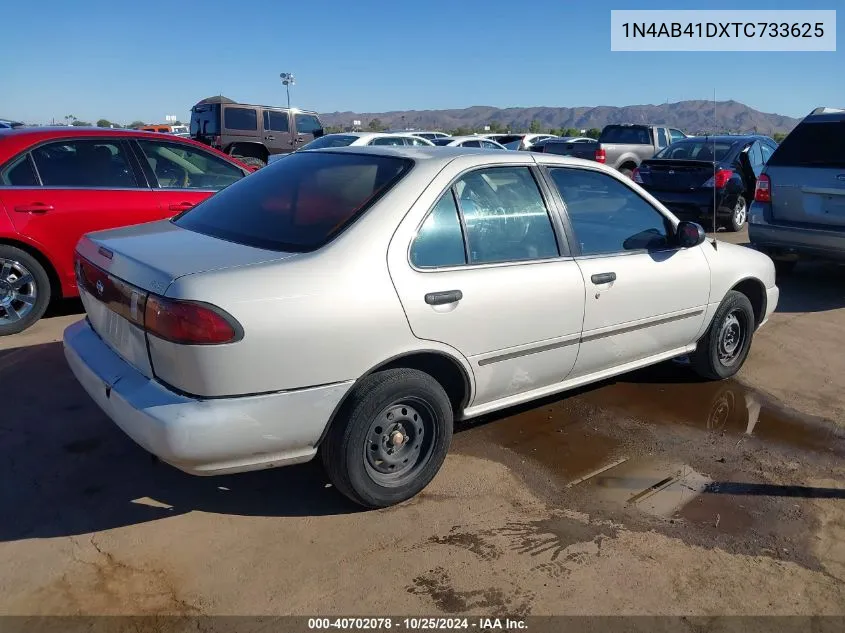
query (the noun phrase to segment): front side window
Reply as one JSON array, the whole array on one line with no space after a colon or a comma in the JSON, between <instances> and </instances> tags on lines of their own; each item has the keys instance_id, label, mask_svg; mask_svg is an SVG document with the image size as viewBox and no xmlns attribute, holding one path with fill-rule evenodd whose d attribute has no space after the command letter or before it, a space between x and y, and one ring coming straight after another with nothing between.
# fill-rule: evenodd
<instances>
[{"instance_id":1,"label":"front side window","mask_svg":"<svg viewBox=\"0 0 845 633\"><path fill-rule=\"evenodd\" d=\"M32 150L32 155L44 186L51 187L122 188L134 188L138 185L122 143L110 140L69 140L47 144Z\"/></svg>"},{"instance_id":2,"label":"front side window","mask_svg":"<svg viewBox=\"0 0 845 633\"><path fill-rule=\"evenodd\" d=\"M453 191L451 187L441 198L422 224L412 245L410 255L412 264L420 268L431 268L455 266L465 264L466 260L465 246L458 212Z\"/></svg>"},{"instance_id":3,"label":"front side window","mask_svg":"<svg viewBox=\"0 0 845 633\"><path fill-rule=\"evenodd\" d=\"M252 131L257 130L257 110L250 108L243 108L227 107L224 111L224 127L230 130L235 130Z\"/></svg>"},{"instance_id":4,"label":"front side window","mask_svg":"<svg viewBox=\"0 0 845 633\"><path fill-rule=\"evenodd\" d=\"M298 134L313 134L323 128L319 120L316 116L308 114L295 114L295 120L296 130Z\"/></svg>"},{"instance_id":5,"label":"front side window","mask_svg":"<svg viewBox=\"0 0 845 633\"><path fill-rule=\"evenodd\" d=\"M160 188L169 189L197 189L218 191L244 177L244 173L240 169L216 156L201 150L175 143L139 140L138 142L157 181Z\"/></svg>"},{"instance_id":6,"label":"front side window","mask_svg":"<svg viewBox=\"0 0 845 633\"><path fill-rule=\"evenodd\" d=\"M265 130L283 132L289 132L289 124L287 112L270 111L266 110L264 112L264 126Z\"/></svg>"},{"instance_id":7,"label":"front side window","mask_svg":"<svg viewBox=\"0 0 845 633\"><path fill-rule=\"evenodd\" d=\"M550 175L564 202L582 255L612 254L632 250L661 250L669 247L673 230L670 221L629 187L612 176L596 171L572 168L556 168L550 170Z\"/></svg>"},{"instance_id":8,"label":"front side window","mask_svg":"<svg viewBox=\"0 0 845 633\"><path fill-rule=\"evenodd\" d=\"M555 257L559 254L556 238L545 203L529 168L525 167L500 167L475 171L461 178L454 186L466 228L470 263L474 264L541 259Z\"/></svg>"},{"instance_id":9,"label":"front side window","mask_svg":"<svg viewBox=\"0 0 845 633\"><path fill-rule=\"evenodd\" d=\"M501 147L497 144L490 141L483 141L482 144L484 148L491 149L501 149Z\"/></svg>"},{"instance_id":10,"label":"front side window","mask_svg":"<svg viewBox=\"0 0 845 633\"><path fill-rule=\"evenodd\" d=\"M6 186L25 187L35 187L39 185L38 180L31 161L30 155L27 153L17 159L6 168L0 176L0 183Z\"/></svg>"},{"instance_id":11,"label":"front side window","mask_svg":"<svg viewBox=\"0 0 845 633\"><path fill-rule=\"evenodd\" d=\"M669 144L668 141L666 131L664 128L658 128L658 147L662 148L667 146Z\"/></svg>"},{"instance_id":12,"label":"front side window","mask_svg":"<svg viewBox=\"0 0 845 633\"><path fill-rule=\"evenodd\" d=\"M367 210L371 204L395 185L412 167L413 161L394 157L334 152L299 152L293 153L222 190L174 220L179 227L237 243L277 251L306 252L316 250L333 238Z\"/></svg>"}]
</instances>

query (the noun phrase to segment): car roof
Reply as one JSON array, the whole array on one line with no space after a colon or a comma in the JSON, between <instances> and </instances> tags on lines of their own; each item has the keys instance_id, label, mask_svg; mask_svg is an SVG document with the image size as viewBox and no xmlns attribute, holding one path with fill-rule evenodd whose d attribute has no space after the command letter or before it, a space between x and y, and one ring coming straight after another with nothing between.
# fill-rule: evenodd
<instances>
[{"instance_id":1,"label":"car roof","mask_svg":"<svg viewBox=\"0 0 845 633\"><path fill-rule=\"evenodd\" d=\"M845 121L845 109L825 107L820 107L813 110L803 121L809 122L838 121Z\"/></svg>"},{"instance_id":2,"label":"car roof","mask_svg":"<svg viewBox=\"0 0 845 633\"><path fill-rule=\"evenodd\" d=\"M185 137L157 132L141 130L76 126L41 126L10 129L0 129L0 141L4 141L0 146L3 150L0 154L0 161L28 147L45 141L77 138L114 137L150 139L162 140L162 138L184 144L188 144L216 154L220 153L206 145Z\"/></svg>"},{"instance_id":3,"label":"car roof","mask_svg":"<svg viewBox=\"0 0 845 633\"><path fill-rule=\"evenodd\" d=\"M733 143L757 140L766 140L774 142L771 138L764 135L755 134L743 135L729 135L723 134L721 135L713 135L705 136L689 137L675 141L675 143L692 142L700 142L705 139L708 141Z\"/></svg>"}]
</instances>

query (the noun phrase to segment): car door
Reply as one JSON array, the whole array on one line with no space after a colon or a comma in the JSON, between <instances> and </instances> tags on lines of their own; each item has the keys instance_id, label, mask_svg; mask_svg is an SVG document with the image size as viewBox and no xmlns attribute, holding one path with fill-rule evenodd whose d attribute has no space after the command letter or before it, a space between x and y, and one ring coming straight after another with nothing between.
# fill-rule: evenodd
<instances>
[{"instance_id":1,"label":"car door","mask_svg":"<svg viewBox=\"0 0 845 633\"><path fill-rule=\"evenodd\" d=\"M685 348L694 342L702 326L710 291L710 272L702 247L678 248L674 246L673 222L631 185L603 171L574 167L550 166L547 171L550 181L561 196L574 240L573 249L586 286L586 301L581 346L572 377L608 372L645 359L669 353L682 354Z\"/></svg>"},{"instance_id":2,"label":"car door","mask_svg":"<svg viewBox=\"0 0 845 633\"><path fill-rule=\"evenodd\" d=\"M120 138L97 137L93 138L68 138L44 143L15 158L6 169L13 169L20 164L30 163L35 178L20 182L17 186L0 186L0 196L16 231L35 243L48 256L55 267L66 291L74 291L73 255L76 244L85 233L162 219L165 215L158 200L145 181L126 142Z\"/></svg>"},{"instance_id":3,"label":"car door","mask_svg":"<svg viewBox=\"0 0 845 633\"><path fill-rule=\"evenodd\" d=\"M263 121L264 139L264 143L270 155L291 152L294 144L292 138L288 111L280 110L264 109L262 117Z\"/></svg>"},{"instance_id":4,"label":"car door","mask_svg":"<svg viewBox=\"0 0 845 633\"><path fill-rule=\"evenodd\" d=\"M158 140L136 139L133 142L140 163L149 182L167 217L173 216L194 206L225 187L245 177L246 173L239 167L212 153L189 144L171 140Z\"/></svg>"},{"instance_id":5,"label":"car door","mask_svg":"<svg viewBox=\"0 0 845 633\"><path fill-rule=\"evenodd\" d=\"M322 125L317 116L313 114L298 112L294 112L294 127L295 131L294 142L294 147L297 148L313 140L318 135L322 133Z\"/></svg>"},{"instance_id":6,"label":"car door","mask_svg":"<svg viewBox=\"0 0 845 633\"><path fill-rule=\"evenodd\" d=\"M448 345L469 360L475 377L476 391L472 407L483 407L491 402L557 384L569 374L577 356L584 301L584 285L577 264L568 256L566 242L560 238L560 222L547 191L539 187L534 170L526 165L476 168L460 175L459 166L474 164L459 159L438 175L416 203L395 235L388 253L390 272L414 336Z\"/></svg>"}]
</instances>

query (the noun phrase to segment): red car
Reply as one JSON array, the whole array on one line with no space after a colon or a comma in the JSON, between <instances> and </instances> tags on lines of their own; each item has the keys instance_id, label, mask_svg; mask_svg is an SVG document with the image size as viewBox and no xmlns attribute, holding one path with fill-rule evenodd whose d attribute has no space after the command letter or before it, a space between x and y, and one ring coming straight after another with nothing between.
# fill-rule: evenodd
<instances>
[{"instance_id":1,"label":"red car","mask_svg":"<svg viewBox=\"0 0 845 633\"><path fill-rule=\"evenodd\" d=\"M56 128L30 128L0 131L0 336L24 331L41 318L53 298L78 296L73 263L74 248L83 233L164 219L193 206L224 187L248 175L254 169L212 148L187 139L143 131L70 127Z\"/></svg>"}]
</instances>

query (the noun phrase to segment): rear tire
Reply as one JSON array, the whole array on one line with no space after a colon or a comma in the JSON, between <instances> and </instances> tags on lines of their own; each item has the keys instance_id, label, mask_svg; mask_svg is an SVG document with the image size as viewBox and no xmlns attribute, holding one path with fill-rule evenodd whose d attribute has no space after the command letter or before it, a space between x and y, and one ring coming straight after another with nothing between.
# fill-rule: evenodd
<instances>
[{"instance_id":1,"label":"rear tire","mask_svg":"<svg viewBox=\"0 0 845 633\"><path fill-rule=\"evenodd\" d=\"M627 178L632 178L633 170L627 166L624 166L619 168L619 172L625 176Z\"/></svg>"},{"instance_id":2,"label":"rear tire","mask_svg":"<svg viewBox=\"0 0 845 633\"><path fill-rule=\"evenodd\" d=\"M707 331L699 341L696 349L690 356L691 366L698 375L709 380L722 380L735 375L743 365L748 355L755 327L755 317L751 303L745 295L736 291L729 291L717 310Z\"/></svg>"},{"instance_id":3,"label":"rear tire","mask_svg":"<svg viewBox=\"0 0 845 633\"><path fill-rule=\"evenodd\" d=\"M49 277L41 264L27 252L12 246L0 245L0 336L12 335L28 329L42 317L50 303L51 289Z\"/></svg>"},{"instance_id":4,"label":"rear tire","mask_svg":"<svg viewBox=\"0 0 845 633\"><path fill-rule=\"evenodd\" d=\"M266 166L266 162L259 158L248 156L245 157L236 155L233 157L248 166L259 168Z\"/></svg>"},{"instance_id":5,"label":"rear tire","mask_svg":"<svg viewBox=\"0 0 845 633\"><path fill-rule=\"evenodd\" d=\"M331 482L340 492L359 505L370 508L387 507L410 499L426 487L442 466L450 445L453 431L453 413L450 401L442 386L430 375L416 370L400 368L375 373L363 379L356 385L344 404L321 447L322 462Z\"/></svg>"},{"instance_id":6,"label":"rear tire","mask_svg":"<svg viewBox=\"0 0 845 633\"><path fill-rule=\"evenodd\" d=\"M727 223L726 228L733 232L739 232L744 228L747 220L747 204L745 198L740 194L735 205L731 212L730 218Z\"/></svg>"}]
</instances>

